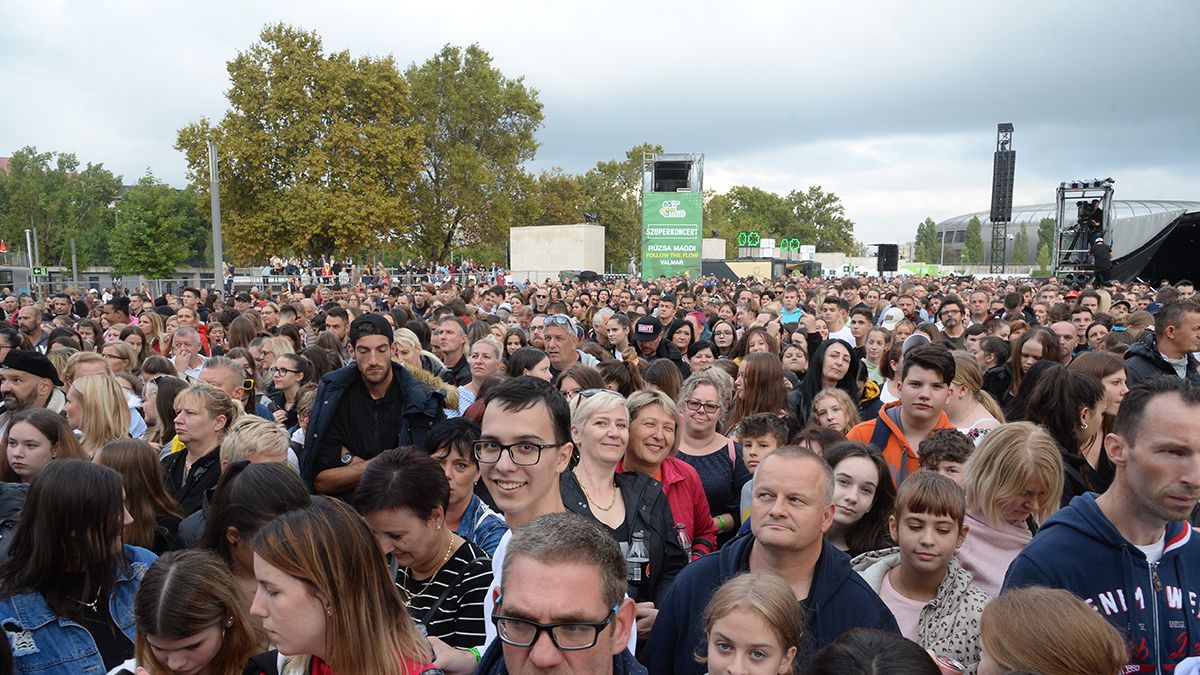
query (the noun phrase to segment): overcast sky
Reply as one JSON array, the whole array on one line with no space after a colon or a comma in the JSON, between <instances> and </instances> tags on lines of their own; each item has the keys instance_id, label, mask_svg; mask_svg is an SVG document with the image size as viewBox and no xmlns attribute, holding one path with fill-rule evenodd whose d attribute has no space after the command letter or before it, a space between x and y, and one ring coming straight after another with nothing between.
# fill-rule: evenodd
<instances>
[{"instance_id":1,"label":"overcast sky","mask_svg":"<svg viewBox=\"0 0 1200 675\"><path fill-rule=\"evenodd\" d=\"M662 144L668 151L706 153L705 187L720 190L743 183L782 193L816 184L839 194L863 242L910 241L918 222L988 208L996 123L1015 124L1016 204L1052 201L1059 180L1114 176L1118 199L1200 199L1200 2L925 2L689 2L462 2L222 1L202 2L0 2L0 156L29 144L43 150L74 151L83 162L100 162L132 183L148 168L165 181L183 186L186 162L173 148L178 128L203 116L219 120L226 110L226 62L255 41L264 24L280 21L320 33L327 51L394 56L400 67L429 58L445 44L479 43L507 76L524 76L546 107L535 170L559 166L578 173L643 141Z\"/></svg>"}]
</instances>

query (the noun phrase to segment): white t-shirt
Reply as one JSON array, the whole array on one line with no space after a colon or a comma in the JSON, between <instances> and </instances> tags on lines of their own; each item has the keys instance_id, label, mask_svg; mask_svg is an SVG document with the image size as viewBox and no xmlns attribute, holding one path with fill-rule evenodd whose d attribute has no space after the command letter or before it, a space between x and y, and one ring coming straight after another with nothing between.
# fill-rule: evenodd
<instances>
[{"instance_id":1,"label":"white t-shirt","mask_svg":"<svg viewBox=\"0 0 1200 675\"><path fill-rule=\"evenodd\" d=\"M904 637L915 642L920 642L919 627L920 614L927 602L911 600L897 592L890 582L890 571L884 577L879 593L880 598L892 612Z\"/></svg>"},{"instance_id":2,"label":"white t-shirt","mask_svg":"<svg viewBox=\"0 0 1200 675\"><path fill-rule=\"evenodd\" d=\"M848 324L844 324L842 329L836 331L830 331L829 335L829 339L841 339L847 342L853 347L857 346L857 341L850 329Z\"/></svg>"},{"instance_id":3,"label":"white t-shirt","mask_svg":"<svg viewBox=\"0 0 1200 675\"><path fill-rule=\"evenodd\" d=\"M1136 545L1137 548L1142 551L1149 563L1153 564L1159 562L1163 556L1165 545L1165 530L1164 535L1158 539L1155 543L1146 546Z\"/></svg>"}]
</instances>

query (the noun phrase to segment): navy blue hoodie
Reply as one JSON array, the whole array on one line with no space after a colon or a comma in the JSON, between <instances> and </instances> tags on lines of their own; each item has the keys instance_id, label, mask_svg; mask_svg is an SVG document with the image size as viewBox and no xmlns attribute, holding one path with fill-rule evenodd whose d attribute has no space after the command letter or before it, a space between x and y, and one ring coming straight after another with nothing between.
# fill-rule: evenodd
<instances>
[{"instance_id":1,"label":"navy blue hoodie","mask_svg":"<svg viewBox=\"0 0 1200 675\"><path fill-rule=\"evenodd\" d=\"M1049 519L1009 567L1003 589L1036 585L1065 589L1080 597L1122 632L1130 647L1130 664L1124 672L1170 672L1184 657L1200 655L1200 623L1197 616L1200 587L1200 538L1192 537L1191 525L1182 521L1167 524L1163 557L1156 565L1148 562L1143 552L1124 538L1098 507L1094 492L1075 497L1068 506Z\"/></svg>"},{"instance_id":2,"label":"navy blue hoodie","mask_svg":"<svg viewBox=\"0 0 1200 675\"><path fill-rule=\"evenodd\" d=\"M724 582L738 574L749 571L749 556L756 537L751 533L738 536L719 551L690 563L676 577L663 602L646 645L639 653L648 670L656 675L685 674L703 675L707 668L694 657L704 653L707 640L702 620L703 611L714 593ZM800 603L806 617L805 634L808 640L796 657L797 664L805 663L811 654L850 629L861 627L880 629L899 634L899 629L893 615L867 583L851 568L849 556L825 541L817 562L809 597Z\"/></svg>"}]
</instances>

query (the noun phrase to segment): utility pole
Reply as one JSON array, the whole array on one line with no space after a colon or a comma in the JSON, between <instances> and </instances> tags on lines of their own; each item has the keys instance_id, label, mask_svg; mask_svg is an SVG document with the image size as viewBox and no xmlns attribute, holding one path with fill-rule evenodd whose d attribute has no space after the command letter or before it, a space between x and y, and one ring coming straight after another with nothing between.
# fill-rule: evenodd
<instances>
[{"instance_id":1,"label":"utility pole","mask_svg":"<svg viewBox=\"0 0 1200 675\"><path fill-rule=\"evenodd\" d=\"M71 250L72 272L72 284L77 290L79 289L76 244L75 238L70 239Z\"/></svg>"},{"instance_id":2,"label":"utility pole","mask_svg":"<svg viewBox=\"0 0 1200 675\"><path fill-rule=\"evenodd\" d=\"M214 275L214 282L217 288L224 291L223 256L223 250L221 228L218 165L216 145L211 140L208 144L210 171L210 187L213 235Z\"/></svg>"},{"instance_id":3,"label":"utility pole","mask_svg":"<svg viewBox=\"0 0 1200 675\"><path fill-rule=\"evenodd\" d=\"M34 277L33 273L35 264L34 259L33 236L33 230L27 228L24 231L26 239L29 279L29 289L31 293L34 291Z\"/></svg>"}]
</instances>

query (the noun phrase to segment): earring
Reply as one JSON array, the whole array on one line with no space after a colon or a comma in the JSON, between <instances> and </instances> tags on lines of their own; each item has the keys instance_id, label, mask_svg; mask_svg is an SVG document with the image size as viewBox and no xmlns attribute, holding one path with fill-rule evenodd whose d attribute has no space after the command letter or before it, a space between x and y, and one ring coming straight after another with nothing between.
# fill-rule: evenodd
<instances>
[{"instance_id":1,"label":"earring","mask_svg":"<svg viewBox=\"0 0 1200 675\"><path fill-rule=\"evenodd\" d=\"M1080 426L1082 430L1087 430L1088 428L1088 426L1086 422L1082 422Z\"/></svg>"}]
</instances>

